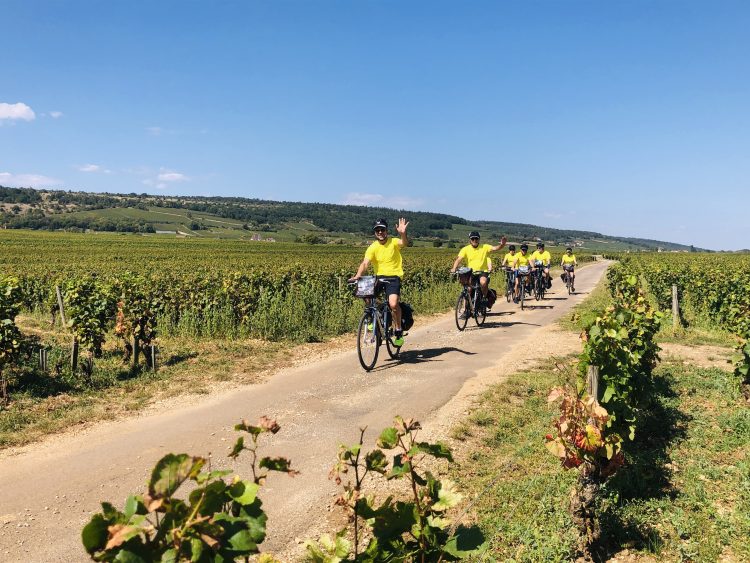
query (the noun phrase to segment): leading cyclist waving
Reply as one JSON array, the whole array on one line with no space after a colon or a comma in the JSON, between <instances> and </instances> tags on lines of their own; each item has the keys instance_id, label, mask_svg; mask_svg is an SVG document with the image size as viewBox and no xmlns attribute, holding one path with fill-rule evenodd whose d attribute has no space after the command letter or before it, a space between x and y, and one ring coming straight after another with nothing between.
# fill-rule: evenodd
<instances>
[{"instance_id":1,"label":"leading cyclist waving","mask_svg":"<svg viewBox=\"0 0 750 563\"><path fill-rule=\"evenodd\" d=\"M401 249L408 243L406 234L408 223L404 218L399 218L396 230L399 234L399 238L389 237L387 221L381 218L376 220L373 225L373 229L376 239L367 249L356 274L350 281L355 281L360 279L371 263L378 278L377 292L381 289L385 291L392 314L394 334L394 344L400 348L404 343L401 319L401 308L399 304L401 281L404 273L402 264Z\"/></svg>"}]
</instances>

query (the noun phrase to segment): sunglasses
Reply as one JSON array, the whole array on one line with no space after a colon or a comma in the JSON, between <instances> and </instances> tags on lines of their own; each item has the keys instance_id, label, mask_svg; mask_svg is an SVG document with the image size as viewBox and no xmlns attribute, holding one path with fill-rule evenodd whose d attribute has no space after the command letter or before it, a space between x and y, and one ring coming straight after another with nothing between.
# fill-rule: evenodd
<instances>
[{"instance_id":1,"label":"sunglasses","mask_svg":"<svg viewBox=\"0 0 750 563\"><path fill-rule=\"evenodd\" d=\"M470 241L476 241L480 240L479 237L470 237Z\"/></svg>"},{"instance_id":2,"label":"sunglasses","mask_svg":"<svg viewBox=\"0 0 750 563\"><path fill-rule=\"evenodd\" d=\"M380 228L375 228L374 231L376 233L383 233L387 230L385 228L379 227Z\"/></svg>"}]
</instances>

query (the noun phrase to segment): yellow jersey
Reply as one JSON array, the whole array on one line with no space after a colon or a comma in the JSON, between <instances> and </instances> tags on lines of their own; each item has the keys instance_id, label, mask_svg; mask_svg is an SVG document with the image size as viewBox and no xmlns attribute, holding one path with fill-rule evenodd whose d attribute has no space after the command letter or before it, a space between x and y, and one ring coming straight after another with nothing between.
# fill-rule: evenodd
<instances>
[{"instance_id":1,"label":"yellow jersey","mask_svg":"<svg viewBox=\"0 0 750 563\"><path fill-rule=\"evenodd\" d=\"M548 251L540 252L537 250L532 253L531 258L532 262L537 261L541 261L545 265L549 265L551 261L551 255Z\"/></svg>"},{"instance_id":2,"label":"yellow jersey","mask_svg":"<svg viewBox=\"0 0 750 563\"><path fill-rule=\"evenodd\" d=\"M520 266L529 266L531 261L529 255L523 255L522 253L518 253L515 255L515 259L512 266L516 269Z\"/></svg>"},{"instance_id":3,"label":"yellow jersey","mask_svg":"<svg viewBox=\"0 0 750 563\"><path fill-rule=\"evenodd\" d=\"M373 242L368 248L365 253L365 258L368 259L373 266L375 275L380 276L394 276L403 277L404 273L402 264L401 247L399 243L399 239L389 237L384 244L377 241Z\"/></svg>"},{"instance_id":4,"label":"yellow jersey","mask_svg":"<svg viewBox=\"0 0 750 563\"><path fill-rule=\"evenodd\" d=\"M576 258L574 254L569 255L565 254L562 257L562 263L566 265L575 264L576 262Z\"/></svg>"},{"instance_id":5,"label":"yellow jersey","mask_svg":"<svg viewBox=\"0 0 750 563\"><path fill-rule=\"evenodd\" d=\"M506 253L503 259L503 264L505 264L511 268L513 264L518 253L513 253L509 252L507 253Z\"/></svg>"},{"instance_id":6,"label":"yellow jersey","mask_svg":"<svg viewBox=\"0 0 750 563\"><path fill-rule=\"evenodd\" d=\"M475 248L470 244L461 249L458 256L466 260L466 265L476 271L489 271L489 262L488 253L492 250L492 246L488 244L479 245Z\"/></svg>"}]
</instances>

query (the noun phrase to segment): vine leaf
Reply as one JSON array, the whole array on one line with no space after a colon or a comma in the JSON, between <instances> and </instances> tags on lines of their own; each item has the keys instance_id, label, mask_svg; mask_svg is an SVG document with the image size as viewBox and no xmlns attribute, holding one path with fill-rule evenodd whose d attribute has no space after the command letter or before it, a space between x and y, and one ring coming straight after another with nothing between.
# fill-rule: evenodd
<instances>
[{"instance_id":1,"label":"vine leaf","mask_svg":"<svg viewBox=\"0 0 750 563\"><path fill-rule=\"evenodd\" d=\"M152 473L151 480L149 484L149 493L151 497L170 497L186 479L196 477L205 463L206 459L199 457L192 457L187 454L180 454L176 455L170 453L163 457L156 465Z\"/></svg>"}]
</instances>

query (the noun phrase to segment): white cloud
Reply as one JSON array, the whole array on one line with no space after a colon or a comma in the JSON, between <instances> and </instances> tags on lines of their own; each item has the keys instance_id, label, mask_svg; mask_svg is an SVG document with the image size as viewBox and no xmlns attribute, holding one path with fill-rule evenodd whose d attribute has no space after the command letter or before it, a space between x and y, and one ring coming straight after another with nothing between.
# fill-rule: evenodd
<instances>
[{"instance_id":1,"label":"white cloud","mask_svg":"<svg viewBox=\"0 0 750 563\"><path fill-rule=\"evenodd\" d=\"M157 126L153 126L151 127L147 127L146 129L148 133L154 136L160 136L164 131L162 127Z\"/></svg>"},{"instance_id":2,"label":"white cloud","mask_svg":"<svg viewBox=\"0 0 750 563\"><path fill-rule=\"evenodd\" d=\"M85 165L76 166L76 169L82 172L90 173L94 172L98 172L107 174L111 173L111 170L105 168L99 165L95 164L83 164Z\"/></svg>"},{"instance_id":3,"label":"white cloud","mask_svg":"<svg viewBox=\"0 0 750 563\"><path fill-rule=\"evenodd\" d=\"M36 118L35 112L27 105L23 103L19 103L11 104L2 102L4 103L0 103L0 120L6 119L9 120L20 120L31 121Z\"/></svg>"},{"instance_id":4,"label":"white cloud","mask_svg":"<svg viewBox=\"0 0 750 563\"><path fill-rule=\"evenodd\" d=\"M169 183L174 183L190 181L190 177L182 173L164 168L161 168L160 171L155 178L149 178L143 181L143 183L160 189L166 188Z\"/></svg>"},{"instance_id":5,"label":"white cloud","mask_svg":"<svg viewBox=\"0 0 750 563\"><path fill-rule=\"evenodd\" d=\"M42 175L36 174L14 174L7 172L0 172L0 185L20 187L42 187L57 186L63 183L60 180Z\"/></svg>"},{"instance_id":6,"label":"white cloud","mask_svg":"<svg viewBox=\"0 0 750 563\"><path fill-rule=\"evenodd\" d=\"M64 115L63 112L59 111L52 111L48 113L52 118L57 119L63 116Z\"/></svg>"},{"instance_id":7,"label":"white cloud","mask_svg":"<svg viewBox=\"0 0 750 563\"><path fill-rule=\"evenodd\" d=\"M364 193L356 192L351 192L346 194L343 203L345 205L376 206L403 209L416 209L423 205L424 200L400 196L386 197L381 194Z\"/></svg>"},{"instance_id":8,"label":"white cloud","mask_svg":"<svg viewBox=\"0 0 750 563\"><path fill-rule=\"evenodd\" d=\"M183 174L178 172L164 170L157 175L157 180L161 182L177 182L188 181L189 177Z\"/></svg>"},{"instance_id":9,"label":"white cloud","mask_svg":"<svg viewBox=\"0 0 750 563\"><path fill-rule=\"evenodd\" d=\"M372 194L355 192L351 192L346 194L344 201L342 203L345 205L354 205L367 206L382 205L384 198L381 194Z\"/></svg>"},{"instance_id":10,"label":"white cloud","mask_svg":"<svg viewBox=\"0 0 750 563\"><path fill-rule=\"evenodd\" d=\"M400 209L411 209L413 210L419 208L424 202L420 199L411 198L407 197L392 197L386 199L386 204L388 207L392 207Z\"/></svg>"},{"instance_id":11,"label":"white cloud","mask_svg":"<svg viewBox=\"0 0 750 563\"><path fill-rule=\"evenodd\" d=\"M159 189L164 189L168 187L167 184L166 184L162 182L158 182L152 179L146 179L142 181L143 184L149 186Z\"/></svg>"}]
</instances>

